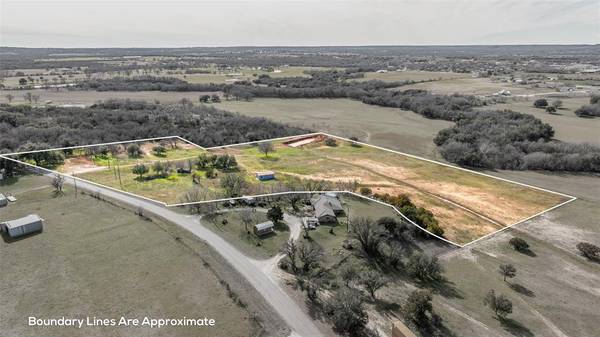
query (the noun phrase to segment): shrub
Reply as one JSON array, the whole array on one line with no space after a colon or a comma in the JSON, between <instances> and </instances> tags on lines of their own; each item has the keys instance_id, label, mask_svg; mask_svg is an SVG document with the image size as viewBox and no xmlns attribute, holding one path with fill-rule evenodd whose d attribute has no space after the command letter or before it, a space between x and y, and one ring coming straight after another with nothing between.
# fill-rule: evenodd
<instances>
[{"instance_id":1,"label":"shrub","mask_svg":"<svg viewBox=\"0 0 600 337\"><path fill-rule=\"evenodd\" d=\"M360 194L362 195L369 196L373 193L372 192L371 188L367 187L361 187L360 190Z\"/></svg>"},{"instance_id":2,"label":"shrub","mask_svg":"<svg viewBox=\"0 0 600 337\"><path fill-rule=\"evenodd\" d=\"M333 138L328 138L323 142L328 146L333 147L337 146L337 141Z\"/></svg>"},{"instance_id":3,"label":"shrub","mask_svg":"<svg viewBox=\"0 0 600 337\"><path fill-rule=\"evenodd\" d=\"M598 260L600 257L600 247L597 246L593 244L585 242L581 242L576 245L576 247L580 252L582 255L591 260Z\"/></svg>"},{"instance_id":4,"label":"shrub","mask_svg":"<svg viewBox=\"0 0 600 337\"><path fill-rule=\"evenodd\" d=\"M524 239L516 237L514 237L509 240L509 244L517 251L522 252L526 251L529 249L529 245Z\"/></svg>"},{"instance_id":5,"label":"shrub","mask_svg":"<svg viewBox=\"0 0 600 337\"><path fill-rule=\"evenodd\" d=\"M541 99L536 99L533 104L535 108L543 108L548 106L548 101L544 98L539 98Z\"/></svg>"},{"instance_id":6,"label":"shrub","mask_svg":"<svg viewBox=\"0 0 600 337\"><path fill-rule=\"evenodd\" d=\"M134 158L138 158L142 156L142 152L140 147L138 144L132 143L134 144L130 144L127 148L127 152L128 156Z\"/></svg>"}]
</instances>

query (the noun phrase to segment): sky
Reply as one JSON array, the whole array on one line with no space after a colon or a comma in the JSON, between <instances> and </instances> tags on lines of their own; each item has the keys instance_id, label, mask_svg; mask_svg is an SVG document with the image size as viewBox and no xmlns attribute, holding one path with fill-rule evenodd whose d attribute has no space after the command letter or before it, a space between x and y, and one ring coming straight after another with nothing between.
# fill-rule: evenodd
<instances>
[{"instance_id":1,"label":"sky","mask_svg":"<svg viewBox=\"0 0 600 337\"><path fill-rule=\"evenodd\" d=\"M600 44L600 0L500 0L451 0L369 1L365 0L335 1L328 0L226 1L165 1L131 0L127 1L97 0L58 1L0 0L0 46L29 47L182 47L205 46L267 46L412 45L527 44Z\"/></svg>"}]
</instances>

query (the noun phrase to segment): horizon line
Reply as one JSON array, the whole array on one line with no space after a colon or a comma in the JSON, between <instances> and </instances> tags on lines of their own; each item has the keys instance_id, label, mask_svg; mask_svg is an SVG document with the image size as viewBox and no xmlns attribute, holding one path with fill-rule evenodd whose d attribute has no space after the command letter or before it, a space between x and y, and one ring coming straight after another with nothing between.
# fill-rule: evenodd
<instances>
[{"instance_id":1,"label":"horizon line","mask_svg":"<svg viewBox=\"0 0 600 337\"><path fill-rule=\"evenodd\" d=\"M491 47L498 46L498 47L507 46L519 47L532 46L600 46L600 42L592 43L538 43L534 42L526 44L513 43L499 44L401 44L338 44L340 45L333 44L329 45L325 44L321 45L317 44L279 45L246 45L242 44L238 45L225 45L195 46L134 46L130 47L112 46L79 47L73 46L64 47L42 46L11 46L1 45L0 48L41 49L184 49L205 48L209 49L228 48L326 48L330 47L341 48L353 48L396 47Z\"/></svg>"}]
</instances>

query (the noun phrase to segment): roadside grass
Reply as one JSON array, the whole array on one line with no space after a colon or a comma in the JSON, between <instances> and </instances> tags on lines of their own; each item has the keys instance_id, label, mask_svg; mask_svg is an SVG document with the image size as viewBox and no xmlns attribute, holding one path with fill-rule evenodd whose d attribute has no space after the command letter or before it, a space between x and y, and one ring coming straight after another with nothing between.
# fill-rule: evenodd
<instances>
[{"instance_id":1,"label":"roadside grass","mask_svg":"<svg viewBox=\"0 0 600 337\"><path fill-rule=\"evenodd\" d=\"M189 233L159 219L147 220L128 210L83 194L75 195L71 187L65 185L63 197L54 197L45 177L28 176L9 187L19 200L0 210L0 222L37 212L45 221L44 231L9 243L0 239L0 250L3 256L0 260L0 298L2 333L8 336L40 336L40 329L23 324L23 317L34 316L39 318L92 316L110 318L123 316L141 319L145 316L154 317L190 317L190 313L200 313L221 322L218 330L189 327L164 327L160 330L171 336L194 336L200 333L207 336L236 336L259 333L252 314L234 301L222 284L222 280L208 266L217 264L209 247ZM84 328L76 331L71 328L47 327L44 335L96 336L117 335L123 333L122 327ZM148 327L127 330L127 336L147 336L154 333Z\"/></svg>"},{"instance_id":2,"label":"roadside grass","mask_svg":"<svg viewBox=\"0 0 600 337\"><path fill-rule=\"evenodd\" d=\"M226 210L222 212L205 215L201 221L205 226L221 236L245 254L256 259L266 259L274 256L280 253L285 242L289 239L290 231L288 226L283 222L276 225L274 233L260 237L253 234L253 225L267 221L266 212L257 211L252 213L253 217L253 222L248 225L248 233L246 229L241 217L241 210Z\"/></svg>"}]
</instances>

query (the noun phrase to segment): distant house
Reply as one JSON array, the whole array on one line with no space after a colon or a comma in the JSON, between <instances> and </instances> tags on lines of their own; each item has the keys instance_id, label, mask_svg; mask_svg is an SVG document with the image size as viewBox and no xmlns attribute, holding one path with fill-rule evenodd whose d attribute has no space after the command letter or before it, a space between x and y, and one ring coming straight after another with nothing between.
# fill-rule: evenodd
<instances>
[{"instance_id":1,"label":"distant house","mask_svg":"<svg viewBox=\"0 0 600 337\"><path fill-rule=\"evenodd\" d=\"M0 225L1 231L6 231L11 238L14 238L29 234L43 229L43 222L44 220L35 214L31 214L21 218L5 222Z\"/></svg>"},{"instance_id":2,"label":"distant house","mask_svg":"<svg viewBox=\"0 0 600 337\"><path fill-rule=\"evenodd\" d=\"M8 198L2 194L0 194L0 207L2 207L7 206L9 201L8 202Z\"/></svg>"},{"instance_id":3,"label":"distant house","mask_svg":"<svg viewBox=\"0 0 600 337\"><path fill-rule=\"evenodd\" d=\"M271 180L275 179L275 172L271 171L260 171L255 173L258 180L262 181Z\"/></svg>"},{"instance_id":4,"label":"distant house","mask_svg":"<svg viewBox=\"0 0 600 337\"><path fill-rule=\"evenodd\" d=\"M274 225L272 221L268 221L266 222L260 223L255 225L253 230L255 235L260 236L266 235L271 233L274 232Z\"/></svg>"},{"instance_id":5,"label":"distant house","mask_svg":"<svg viewBox=\"0 0 600 337\"><path fill-rule=\"evenodd\" d=\"M323 194L325 195L320 195L311 199L311 203L313 207L315 212L315 216L319 221L321 223L329 223L337 221L337 215L344 215L344 210L339 200L336 195L330 194Z\"/></svg>"}]
</instances>

